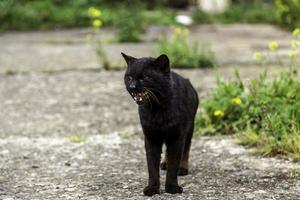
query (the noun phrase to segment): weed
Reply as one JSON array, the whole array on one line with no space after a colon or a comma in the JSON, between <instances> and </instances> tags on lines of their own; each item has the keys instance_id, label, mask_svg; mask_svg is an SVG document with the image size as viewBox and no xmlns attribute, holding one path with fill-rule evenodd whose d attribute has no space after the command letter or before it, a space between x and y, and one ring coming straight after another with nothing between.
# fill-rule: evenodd
<instances>
[{"instance_id":1,"label":"weed","mask_svg":"<svg viewBox=\"0 0 300 200\"><path fill-rule=\"evenodd\" d=\"M18 73L16 71L12 70L6 70L5 73L5 75L10 76L16 75Z\"/></svg>"},{"instance_id":2,"label":"weed","mask_svg":"<svg viewBox=\"0 0 300 200\"><path fill-rule=\"evenodd\" d=\"M140 37L142 30L142 17L141 12L137 6L133 6L129 9L123 9L121 13L121 15L117 23L118 30L117 37L118 42L138 42L140 41Z\"/></svg>"},{"instance_id":3,"label":"weed","mask_svg":"<svg viewBox=\"0 0 300 200\"><path fill-rule=\"evenodd\" d=\"M123 132L125 133L121 133L120 136L122 139L129 139L130 138L130 134L127 132Z\"/></svg>"},{"instance_id":4,"label":"weed","mask_svg":"<svg viewBox=\"0 0 300 200\"><path fill-rule=\"evenodd\" d=\"M138 15L142 18L143 25L150 25L154 24L159 25L165 25L174 24L174 11L160 8L151 10L147 10L145 2L139 1L138 3L126 2L118 2L102 1L99 5L99 1L81 0L74 0L54 1L52 0L36 1L0 0L0 31L11 30L50 29L64 27L85 27L90 26L90 16L86 11L88 8L93 7L97 9L101 9L101 20L105 26L126 26L129 22L125 21L133 18L129 13L134 13L134 11L138 11ZM135 4L136 9L130 5ZM97 15L97 11L92 13ZM129 24L130 28L132 28L131 24Z\"/></svg>"},{"instance_id":5,"label":"weed","mask_svg":"<svg viewBox=\"0 0 300 200\"><path fill-rule=\"evenodd\" d=\"M296 28L300 26L300 1L298 0L292 0L294 1L288 0L275 0L276 12L276 16L281 26L287 27L291 29L292 29Z\"/></svg>"},{"instance_id":6,"label":"weed","mask_svg":"<svg viewBox=\"0 0 300 200\"><path fill-rule=\"evenodd\" d=\"M190 45L189 40L189 31L185 28L179 27L175 27L172 32L172 36L168 39L165 38L160 41L159 46L159 54L163 53L168 55L174 68L197 68L210 67L214 66L216 62L215 60L214 53L209 49L205 49L203 45L199 48L199 44Z\"/></svg>"},{"instance_id":7,"label":"weed","mask_svg":"<svg viewBox=\"0 0 300 200\"><path fill-rule=\"evenodd\" d=\"M195 11L193 16L195 21L202 24L205 23L234 23L238 22L247 23L269 23L273 24L277 22L275 12L275 7L273 4L269 3L265 3L258 1L254 2L250 2L252 3L247 2L241 3L234 3L230 4L230 5L225 12L217 15L214 15L206 13L200 9L199 9Z\"/></svg>"},{"instance_id":8,"label":"weed","mask_svg":"<svg viewBox=\"0 0 300 200\"><path fill-rule=\"evenodd\" d=\"M81 143L85 141L87 140L85 139L87 139L85 135L79 134L73 134L75 135L71 135L69 138L69 141L73 143Z\"/></svg>"},{"instance_id":9,"label":"weed","mask_svg":"<svg viewBox=\"0 0 300 200\"><path fill-rule=\"evenodd\" d=\"M257 147L257 151L263 155L275 155L279 154L284 155L300 160L300 81L297 73L298 65L296 61L297 57L293 55L289 55L291 60L289 71L282 74L272 80L267 80L267 70L259 78L251 80L247 86L242 82L236 70L236 80L223 81L218 77L218 82L217 86L212 93L202 104L203 110L197 115L196 122L196 134L238 134L237 138L241 144ZM278 43L274 41L269 43L269 54L276 52L279 47ZM254 59L264 64L261 60L266 59L266 55L261 55L258 51L254 55ZM294 42L299 41L300 32L294 31ZM292 51L297 52L297 47L292 44Z\"/></svg>"}]
</instances>

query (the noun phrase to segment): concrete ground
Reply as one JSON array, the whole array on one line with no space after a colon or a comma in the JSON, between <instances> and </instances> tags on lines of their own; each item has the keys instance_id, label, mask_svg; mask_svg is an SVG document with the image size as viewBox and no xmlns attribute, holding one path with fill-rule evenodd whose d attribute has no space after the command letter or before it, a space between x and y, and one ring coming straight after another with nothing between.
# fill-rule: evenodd
<instances>
[{"instance_id":1,"label":"concrete ground","mask_svg":"<svg viewBox=\"0 0 300 200\"><path fill-rule=\"evenodd\" d=\"M151 198L141 195L147 179L145 156L142 135L137 113L137 107L126 92L122 82L124 71L105 71L99 65L93 50L86 42L85 35L89 30L81 30L37 32L7 33L0 35L0 180L0 199L12 200L19 199L25 200L46 199L190 199L291 199L295 200L300 199L300 167L298 163L276 158L264 158L254 155L253 151L237 145L232 137L210 137L194 138L191 153L190 175L179 178L185 192L180 195L166 194L162 186L162 193ZM216 52L220 63L227 65L248 65L240 68L242 78L246 80L257 76L264 69L253 66L252 55L253 51L260 50L271 40L279 40L283 47L287 49L290 38L289 34L271 26L231 25L227 26L207 26L193 27L191 39L209 42ZM152 28L145 35L146 42L141 44L124 44L108 43L106 48L113 59L117 59L121 50L137 56L149 55L155 49L157 33L165 30ZM215 85L215 72L209 69L200 69L196 70L177 70L180 74L189 78L199 93L201 99L208 94ZM221 67L220 74L225 78L232 76L232 67ZM111 40L114 30L105 30L99 35L106 40ZM282 70L277 67L270 67L271 72ZM165 172L160 173L163 187Z\"/></svg>"}]
</instances>

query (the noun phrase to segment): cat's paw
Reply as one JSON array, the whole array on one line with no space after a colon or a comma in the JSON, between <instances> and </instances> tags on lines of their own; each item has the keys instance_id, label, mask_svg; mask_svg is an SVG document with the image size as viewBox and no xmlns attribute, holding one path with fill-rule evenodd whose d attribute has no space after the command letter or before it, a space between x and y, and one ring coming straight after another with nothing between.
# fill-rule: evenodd
<instances>
[{"instance_id":1,"label":"cat's paw","mask_svg":"<svg viewBox=\"0 0 300 200\"><path fill-rule=\"evenodd\" d=\"M145 187L143 191L144 195L149 196L151 196L155 194L159 194L159 186L148 186L146 187Z\"/></svg>"},{"instance_id":2,"label":"cat's paw","mask_svg":"<svg viewBox=\"0 0 300 200\"><path fill-rule=\"evenodd\" d=\"M160 165L160 169L163 170L167 170L167 163L166 162L162 162Z\"/></svg>"},{"instance_id":3,"label":"cat's paw","mask_svg":"<svg viewBox=\"0 0 300 200\"><path fill-rule=\"evenodd\" d=\"M184 168L183 168L180 167L178 171L178 175L180 176L184 176L188 174L188 169Z\"/></svg>"},{"instance_id":4,"label":"cat's paw","mask_svg":"<svg viewBox=\"0 0 300 200\"><path fill-rule=\"evenodd\" d=\"M182 193L183 192L183 188L177 185L167 185L165 189L167 193L175 194L178 193Z\"/></svg>"}]
</instances>

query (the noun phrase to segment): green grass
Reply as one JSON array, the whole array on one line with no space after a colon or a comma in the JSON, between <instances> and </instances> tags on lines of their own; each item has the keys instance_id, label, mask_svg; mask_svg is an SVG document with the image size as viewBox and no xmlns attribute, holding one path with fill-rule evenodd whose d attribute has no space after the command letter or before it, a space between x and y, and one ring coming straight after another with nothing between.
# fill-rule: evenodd
<instances>
[{"instance_id":1,"label":"green grass","mask_svg":"<svg viewBox=\"0 0 300 200\"><path fill-rule=\"evenodd\" d=\"M145 4L140 2L132 4L132 3L126 1L122 3L118 2L114 3L107 1L94 0L96 1L82 0L66 0L62 1L46 0L40 1L18 0L2 0L0 3L0 31L11 30L26 30L45 29L79 27L86 27L91 26L91 22L88 16L87 11L89 7L93 6L101 10L102 14L101 16L104 26L120 26L120 24L128 21L132 21L133 16L128 14L135 13L140 16L142 22L141 26L154 25L165 25L174 24L174 11L168 10L169 9L157 8L152 10L148 10Z\"/></svg>"},{"instance_id":2,"label":"green grass","mask_svg":"<svg viewBox=\"0 0 300 200\"><path fill-rule=\"evenodd\" d=\"M281 26L289 28L291 30L295 29L300 27L300 1L298 0L275 0L276 9L276 13L278 20L278 21Z\"/></svg>"},{"instance_id":3,"label":"green grass","mask_svg":"<svg viewBox=\"0 0 300 200\"><path fill-rule=\"evenodd\" d=\"M300 1L282 0L277 0L268 3L261 1L251 1L247 2L245 1L238 3L232 3L225 12L221 14L215 15L208 14L199 9L195 11L193 17L196 22L201 24L212 23L223 23L227 24L232 23L242 23L265 24L272 24L277 25L288 28L292 30L300 26Z\"/></svg>"},{"instance_id":4,"label":"green grass","mask_svg":"<svg viewBox=\"0 0 300 200\"><path fill-rule=\"evenodd\" d=\"M160 41L159 46L159 51L158 49L159 54L167 54L171 62L173 68L198 68L213 67L216 63L215 57L213 52L205 44L205 47L198 44L191 45L189 39L189 31L184 28L176 27L178 28L173 28L173 33L168 39L164 38Z\"/></svg>"},{"instance_id":5,"label":"green grass","mask_svg":"<svg viewBox=\"0 0 300 200\"><path fill-rule=\"evenodd\" d=\"M41 1L27 1L7 0L3 0L0 4L0 19L1 23L0 28L2 30L19 30L40 29L44 29L60 27L67 27L82 26L86 25L89 21L86 12L87 8L83 1L68 1L60 3L54 3L54 1L47 0Z\"/></svg>"},{"instance_id":6,"label":"green grass","mask_svg":"<svg viewBox=\"0 0 300 200\"><path fill-rule=\"evenodd\" d=\"M3 73L5 73L5 75L10 76L16 75L17 73L17 71L13 70L9 70L11 69L7 70Z\"/></svg>"},{"instance_id":7,"label":"green grass","mask_svg":"<svg viewBox=\"0 0 300 200\"><path fill-rule=\"evenodd\" d=\"M267 70L257 78L249 80L246 83L242 81L237 70L235 70L235 79L231 80L223 81L217 72L217 86L208 97L202 101L200 112L196 115L195 129L196 135L219 135L235 134L240 144L252 147L256 147L258 153L265 155L282 155L287 156L296 160L300 160L300 78L298 72L300 66L298 61L297 52L300 47L298 43L300 39L300 33L298 29L293 32L293 36L289 56L290 62L285 64L279 60L277 61L280 66L286 68L285 71L278 74L271 79L267 78ZM253 58L264 67L265 61L272 59L271 55L276 53L281 46L275 41L269 43L269 52L266 53L254 52Z\"/></svg>"},{"instance_id":8,"label":"green grass","mask_svg":"<svg viewBox=\"0 0 300 200\"><path fill-rule=\"evenodd\" d=\"M282 134L279 138L273 136L266 132L261 132L259 133L252 130L248 130L246 131L241 133L237 135L238 142L241 144L251 147L257 147L257 152L263 155L284 155L292 158L296 160L300 160L300 138L299 129L295 132L291 132L287 134Z\"/></svg>"},{"instance_id":9,"label":"green grass","mask_svg":"<svg viewBox=\"0 0 300 200\"><path fill-rule=\"evenodd\" d=\"M199 10L195 11L194 16L193 15L194 19L197 23L259 23L276 24L277 20L275 11L275 7L273 4L269 3L265 3L258 1L255 3L234 3L229 6L229 7L224 13L216 15L211 15L206 13L199 9Z\"/></svg>"},{"instance_id":10,"label":"green grass","mask_svg":"<svg viewBox=\"0 0 300 200\"><path fill-rule=\"evenodd\" d=\"M118 28L117 38L118 42L140 42L140 36L142 32L142 24L143 18L141 14L140 10L143 6L132 6L132 7L129 12L126 8L123 8L120 12L122 13L118 13L123 17L119 17L117 22L116 20L116 24Z\"/></svg>"},{"instance_id":11,"label":"green grass","mask_svg":"<svg viewBox=\"0 0 300 200\"><path fill-rule=\"evenodd\" d=\"M157 8L159 9L149 10L142 10L142 13L141 13L143 20L143 24L144 26L151 25L162 25L166 26L171 25L175 25L175 18L176 14L173 10L165 8Z\"/></svg>"},{"instance_id":12,"label":"green grass","mask_svg":"<svg viewBox=\"0 0 300 200\"><path fill-rule=\"evenodd\" d=\"M59 28L82 27L87 27L91 25L87 13L87 9L92 6L101 10L102 14L101 19L103 22L104 26L119 26L121 22L131 21L135 14L141 15L141 26L144 27L150 25L175 25L175 11L158 5L152 6L152 9L149 9L145 1L115 1L113 2L105 0L42 0L0 0L0 31L11 30L24 30L47 29ZM277 0L272 3L265 3L262 1L252 1L241 3L232 3L224 13L217 15L209 15L200 10L195 11L194 18L197 23L234 23L238 22L245 23L262 23L275 24L292 29L299 26L300 12L300 3L297 1L283 0ZM288 10L284 9L288 6ZM128 14L134 14L132 16ZM137 9L138 13L135 12Z\"/></svg>"},{"instance_id":13,"label":"green grass","mask_svg":"<svg viewBox=\"0 0 300 200\"><path fill-rule=\"evenodd\" d=\"M73 143L81 143L85 141L86 141L87 137L85 135L79 134L73 134L75 135L71 135L69 138L69 141Z\"/></svg>"},{"instance_id":14,"label":"green grass","mask_svg":"<svg viewBox=\"0 0 300 200\"><path fill-rule=\"evenodd\" d=\"M298 160L300 159L300 82L295 70L293 72L284 72L278 77L273 80L266 80L266 74L262 74L260 78L251 80L247 88L238 76L236 80L226 81L220 81L210 97L207 98L202 104L203 110L197 115L196 124L196 133L205 135L224 134L236 134L241 144L253 147L257 147L257 151L261 154L266 155L276 155L278 154L285 155ZM240 105L232 100L238 98L241 100ZM224 114L215 113L220 109Z\"/></svg>"}]
</instances>

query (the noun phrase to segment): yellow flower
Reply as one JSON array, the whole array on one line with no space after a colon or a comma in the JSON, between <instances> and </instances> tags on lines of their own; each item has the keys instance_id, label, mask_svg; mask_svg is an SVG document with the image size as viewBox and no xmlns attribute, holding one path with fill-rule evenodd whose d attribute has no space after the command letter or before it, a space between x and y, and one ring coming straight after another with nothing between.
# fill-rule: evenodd
<instances>
[{"instance_id":1,"label":"yellow flower","mask_svg":"<svg viewBox=\"0 0 300 200\"><path fill-rule=\"evenodd\" d=\"M231 101L233 104L237 104L237 105L241 104L241 99L239 98L232 98Z\"/></svg>"},{"instance_id":2,"label":"yellow flower","mask_svg":"<svg viewBox=\"0 0 300 200\"><path fill-rule=\"evenodd\" d=\"M296 50L292 50L289 52L289 56L291 59L295 59L298 53Z\"/></svg>"},{"instance_id":3,"label":"yellow flower","mask_svg":"<svg viewBox=\"0 0 300 200\"><path fill-rule=\"evenodd\" d=\"M189 30L187 28L179 27L175 27L173 29L173 33L176 35L180 35L178 36L182 35L187 36L189 35Z\"/></svg>"},{"instance_id":4,"label":"yellow flower","mask_svg":"<svg viewBox=\"0 0 300 200\"><path fill-rule=\"evenodd\" d=\"M94 19L92 24L95 29L97 29L101 27L102 25L102 23L99 19L95 19L95 21Z\"/></svg>"},{"instance_id":5,"label":"yellow flower","mask_svg":"<svg viewBox=\"0 0 300 200\"><path fill-rule=\"evenodd\" d=\"M291 47L294 49L300 47L300 41L294 40L292 40L291 43Z\"/></svg>"},{"instance_id":6,"label":"yellow flower","mask_svg":"<svg viewBox=\"0 0 300 200\"><path fill-rule=\"evenodd\" d=\"M174 33L180 35L182 31L182 28L178 27L175 27L173 30Z\"/></svg>"},{"instance_id":7,"label":"yellow flower","mask_svg":"<svg viewBox=\"0 0 300 200\"><path fill-rule=\"evenodd\" d=\"M215 115L213 116L220 117L224 115L224 112L221 110L216 110L216 112L215 110L213 114Z\"/></svg>"},{"instance_id":8,"label":"yellow flower","mask_svg":"<svg viewBox=\"0 0 300 200\"><path fill-rule=\"evenodd\" d=\"M261 61L261 53L259 52L254 52L253 57L253 59L257 61Z\"/></svg>"},{"instance_id":9,"label":"yellow flower","mask_svg":"<svg viewBox=\"0 0 300 200\"><path fill-rule=\"evenodd\" d=\"M300 36L300 28L296 28L292 33L293 36L298 37Z\"/></svg>"},{"instance_id":10,"label":"yellow flower","mask_svg":"<svg viewBox=\"0 0 300 200\"><path fill-rule=\"evenodd\" d=\"M275 41L273 41L269 43L269 48L272 52L273 51L279 48L279 44Z\"/></svg>"},{"instance_id":11,"label":"yellow flower","mask_svg":"<svg viewBox=\"0 0 300 200\"><path fill-rule=\"evenodd\" d=\"M99 18L101 15L101 11L97 9L94 7L90 7L88 10L88 16L92 18Z\"/></svg>"}]
</instances>

